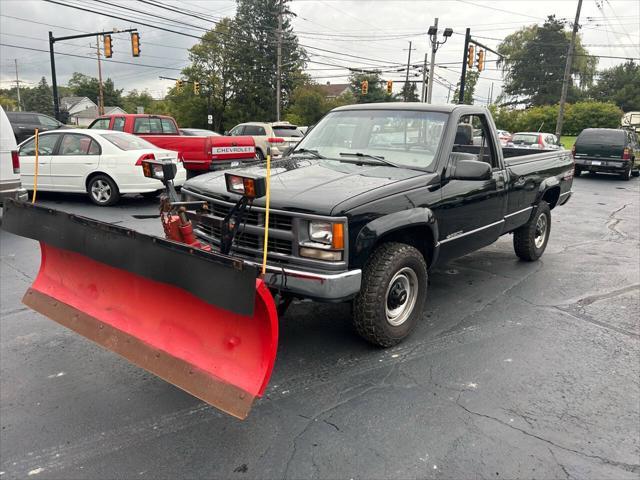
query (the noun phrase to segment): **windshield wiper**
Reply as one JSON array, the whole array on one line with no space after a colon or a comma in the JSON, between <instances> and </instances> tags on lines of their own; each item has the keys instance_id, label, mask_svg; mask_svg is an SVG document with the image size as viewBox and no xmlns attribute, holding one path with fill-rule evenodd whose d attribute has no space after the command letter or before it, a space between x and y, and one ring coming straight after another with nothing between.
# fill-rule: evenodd
<instances>
[{"instance_id":1,"label":"windshield wiper","mask_svg":"<svg viewBox=\"0 0 640 480\"><path fill-rule=\"evenodd\" d=\"M392 162L387 160L382 156L373 155L360 152L342 152L338 155L346 157L354 157L372 159L376 161L393 167L400 168L400 166Z\"/></svg>"},{"instance_id":2,"label":"windshield wiper","mask_svg":"<svg viewBox=\"0 0 640 480\"><path fill-rule=\"evenodd\" d=\"M302 148L294 150L290 154L290 155L294 155L298 153L307 153L318 159L324 159L327 157L322 156L317 150L311 149Z\"/></svg>"}]
</instances>

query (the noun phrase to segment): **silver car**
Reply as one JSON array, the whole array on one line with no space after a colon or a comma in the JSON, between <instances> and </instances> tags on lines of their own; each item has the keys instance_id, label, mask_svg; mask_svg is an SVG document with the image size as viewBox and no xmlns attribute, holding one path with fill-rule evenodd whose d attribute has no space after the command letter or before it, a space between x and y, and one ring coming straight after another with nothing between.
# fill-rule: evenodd
<instances>
[{"instance_id":1,"label":"silver car","mask_svg":"<svg viewBox=\"0 0 640 480\"><path fill-rule=\"evenodd\" d=\"M287 122L275 122L271 123L253 122L246 122L238 125L225 134L233 136L252 136L255 142L256 148L256 157L260 160L264 160L267 152L267 148L271 146L271 151L272 157L280 157L293 147L295 147L304 135L297 126Z\"/></svg>"},{"instance_id":2,"label":"silver car","mask_svg":"<svg viewBox=\"0 0 640 480\"><path fill-rule=\"evenodd\" d=\"M513 135L510 141L507 145L508 147L523 148L546 150L558 150L564 148L559 143L559 141L556 135L550 133L532 132L518 132Z\"/></svg>"}]
</instances>

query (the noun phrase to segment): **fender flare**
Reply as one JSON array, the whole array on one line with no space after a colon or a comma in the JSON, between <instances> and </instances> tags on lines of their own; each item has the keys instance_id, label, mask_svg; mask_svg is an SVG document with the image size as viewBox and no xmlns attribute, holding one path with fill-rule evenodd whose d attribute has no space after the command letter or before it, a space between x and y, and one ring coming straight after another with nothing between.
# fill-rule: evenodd
<instances>
[{"instance_id":1,"label":"fender flare","mask_svg":"<svg viewBox=\"0 0 640 480\"><path fill-rule=\"evenodd\" d=\"M436 218L434 214L429 208L420 207L400 211L379 217L371 221L362 227L356 238L352 253L359 256L372 250L377 242L384 236L409 227L423 226L430 230L433 240L433 253L432 264L436 260L439 246L438 243L438 227Z\"/></svg>"},{"instance_id":2,"label":"fender flare","mask_svg":"<svg viewBox=\"0 0 640 480\"><path fill-rule=\"evenodd\" d=\"M560 191L560 182L557 177L553 176L554 177L549 177L542 181L539 188L538 193L536 197L535 204L538 204L545 195L549 190L557 187Z\"/></svg>"}]
</instances>

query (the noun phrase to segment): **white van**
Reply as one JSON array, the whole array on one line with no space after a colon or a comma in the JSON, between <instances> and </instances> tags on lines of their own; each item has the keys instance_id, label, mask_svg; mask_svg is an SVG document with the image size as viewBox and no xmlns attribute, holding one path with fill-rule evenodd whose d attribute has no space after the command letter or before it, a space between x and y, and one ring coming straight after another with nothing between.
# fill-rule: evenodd
<instances>
[{"instance_id":1,"label":"white van","mask_svg":"<svg viewBox=\"0 0 640 480\"><path fill-rule=\"evenodd\" d=\"M22 200L27 200L27 191L21 187L20 166L17 145L15 137L10 123L2 107L0 105L0 204L3 204L5 198L12 198Z\"/></svg>"}]
</instances>

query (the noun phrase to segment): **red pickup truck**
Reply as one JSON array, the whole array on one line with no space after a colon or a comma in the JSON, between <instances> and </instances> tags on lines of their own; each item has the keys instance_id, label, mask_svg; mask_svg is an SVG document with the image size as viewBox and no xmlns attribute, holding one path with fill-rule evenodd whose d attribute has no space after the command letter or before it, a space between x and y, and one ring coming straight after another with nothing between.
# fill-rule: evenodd
<instances>
[{"instance_id":1,"label":"red pickup truck","mask_svg":"<svg viewBox=\"0 0 640 480\"><path fill-rule=\"evenodd\" d=\"M130 133L141 137L160 148L177 151L183 162L189 176L193 176L199 173L237 166L245 162L256 161L255 143L252 137L246 136L188 136L180 134L177 123L172 117L159 115L141 114L117 114L99 117L88 127L94 129L115 130Z\"/></svg>"}]
</instances>

